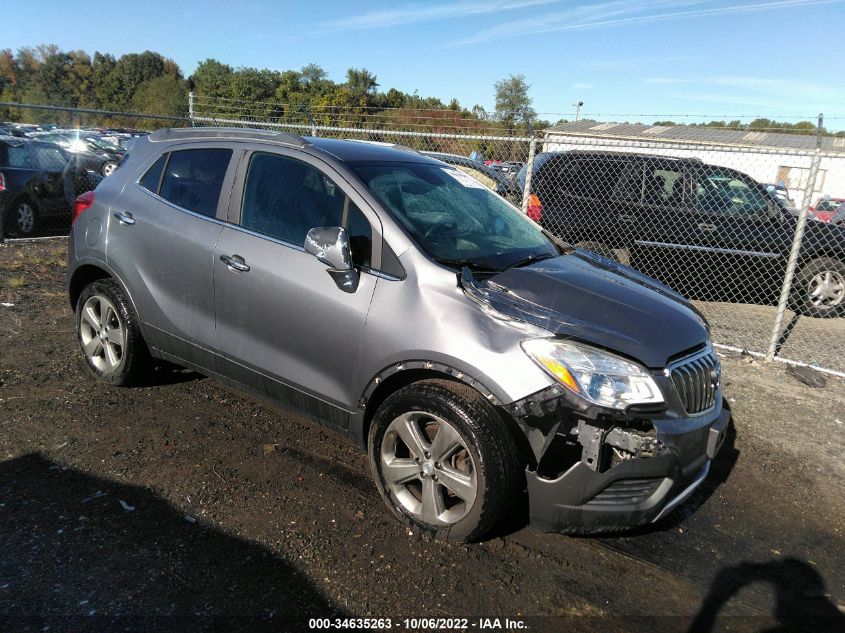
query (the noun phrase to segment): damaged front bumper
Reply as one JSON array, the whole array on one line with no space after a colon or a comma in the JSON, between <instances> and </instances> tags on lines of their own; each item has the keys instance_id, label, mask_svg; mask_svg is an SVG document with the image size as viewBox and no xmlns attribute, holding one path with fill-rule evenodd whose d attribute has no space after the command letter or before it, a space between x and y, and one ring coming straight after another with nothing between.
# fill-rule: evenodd
<instances>
[{"instance_id":1,"label":"damaged front bumper","mask_svg":"<svg viewBox=\"0 0 845 633\"><path fill-rule=\"evenodd\" d=\"M615 414L585 408L576 402L570 402L562 390L554 388L511 405L510 410L528 439L534 458L526 473L532 527L545 532L590 533L620 530L658 521L689 497L708 475L711 461L723 446L731 414L717 392L713 407L701 414L690 416L669 408L661 411Z\"/></svg>"}]
</instances>

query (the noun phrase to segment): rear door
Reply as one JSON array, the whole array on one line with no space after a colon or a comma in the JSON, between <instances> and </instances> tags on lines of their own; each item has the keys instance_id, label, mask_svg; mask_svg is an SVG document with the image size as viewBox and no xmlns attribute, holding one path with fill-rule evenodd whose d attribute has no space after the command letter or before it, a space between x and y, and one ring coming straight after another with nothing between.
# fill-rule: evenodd
<instances>
[{"instance_id":1,"label":"rear door","mask_svg":"<svg viewBox=\"0 0 845 633\"><path fill-rule=\"evenodd\" d=\"M137 181L134 177L114 199L116 206L109 207L106 253L107 261L125 283L139 313L146 340L152 346L169 352L189 362L214 370L213 358L209 351L214 343L213 255L215 245L221 233L236 163L240 151L235 144L192 144L170 147L163 155L151 157Z\"/></svg>"},{"instance_id":2,"label":"rear door","mask_svg":"<svg viewBox=\"0 0 845 633\"><path fill-rule=\"evenodd\" d=\"M216 348L222 356L223 375L288 407L320 420L344 427L348 421L348 413L357 407L359 380L353 380L359 359L365 323L376 283L381 251L381 226L376 215L338 173L317 159L282 149L269 151L256 148L243 160L232 199L228 224L220 236L214 258L214 276L216 316ZM341 290L327 271L327 267L303 249L306 231L318 226L347 226L354 260L361 272L359 284L354 293Z\"/></svg>"}]
</instances>

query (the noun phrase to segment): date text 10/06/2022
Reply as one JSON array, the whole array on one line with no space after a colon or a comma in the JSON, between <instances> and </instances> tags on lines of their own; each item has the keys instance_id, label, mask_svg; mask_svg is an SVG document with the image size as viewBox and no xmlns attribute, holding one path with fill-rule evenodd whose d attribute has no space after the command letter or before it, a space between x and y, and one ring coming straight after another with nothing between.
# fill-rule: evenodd
<instances>
[{"instance_id":1,"label":"date text 10/06/2022","mask_svg":"<svg viewBox=\"0 0 845 633\"><path fill-rule=\"evenodd\" d=\"M473 630L523 630L529 628L525 621L518 619L491 617L479 617L477 618L405 618L400 619L384 618L313 618L309 620L309 629L314 630L346 629L351 630L355 629L378 630L400 629L417 631L422 630L434 631L439 630L458 631Z\"/></svg>"}]
</instances>

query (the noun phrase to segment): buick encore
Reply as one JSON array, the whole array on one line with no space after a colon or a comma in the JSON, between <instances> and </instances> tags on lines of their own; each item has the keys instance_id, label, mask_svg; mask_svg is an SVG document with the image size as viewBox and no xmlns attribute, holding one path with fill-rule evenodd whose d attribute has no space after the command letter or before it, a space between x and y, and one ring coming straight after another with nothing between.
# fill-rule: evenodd
<instances>
[{"instance_id":1,"label":"buick encore","mask_svg":"<svg viewBox=\"0 0 845 633\"><path fill-rule=\"evenodd\" d=\"M111 386L141 382L158 359L196 370L225 384L328 426L367 450L376 487L393 514L416 531L452 541L476 541L497 524L527 488L531 524L540 530L576 533L612 531L657 521L686 499L705 478L730 421L720 388L720 368L704 319L688 301L665 286L621 264L561 242L471 176L442 162L401 147L242 129L163 129L139 140L115 172L76 202L69 252L68 290L82 353L92 373Z\"/></svg>"}]
</instances>

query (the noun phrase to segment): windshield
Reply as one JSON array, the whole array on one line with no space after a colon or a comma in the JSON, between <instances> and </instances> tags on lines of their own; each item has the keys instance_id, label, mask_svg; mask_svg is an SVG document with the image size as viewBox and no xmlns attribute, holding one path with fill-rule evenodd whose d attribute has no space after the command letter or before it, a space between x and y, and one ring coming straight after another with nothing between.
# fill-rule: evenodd
<instances>
[{"instance_id":1,"label":"windshield","mask_svg":"<svg viewBox=\"0 0 845 633\"><path fill-rule=\"evenodd\" d=\"M481 183L454 167L415 163L383 163L379 164L360 164L353 169L374 194L430 257L447 265L498 269L559 255L558 249L543 233L538 226Z\"/></svg>"}]
</instances>

